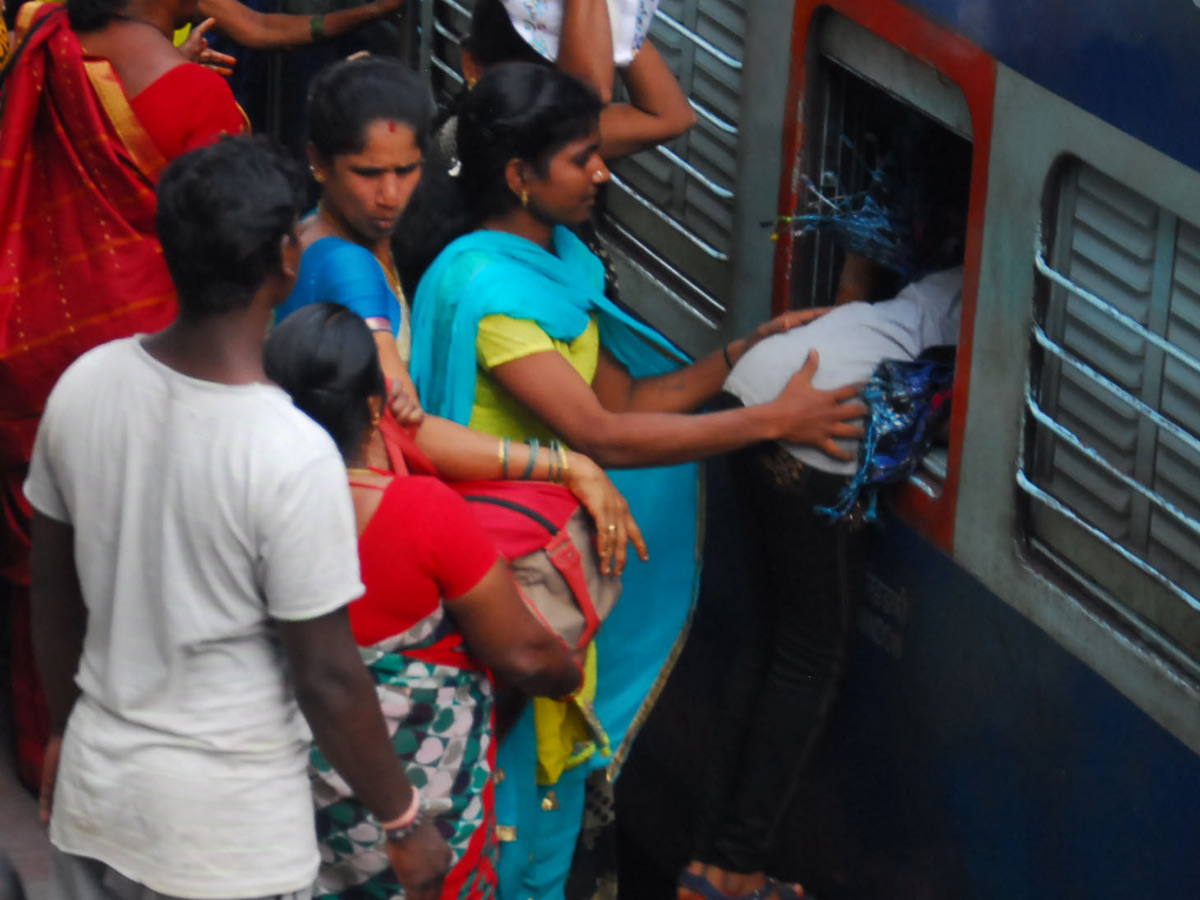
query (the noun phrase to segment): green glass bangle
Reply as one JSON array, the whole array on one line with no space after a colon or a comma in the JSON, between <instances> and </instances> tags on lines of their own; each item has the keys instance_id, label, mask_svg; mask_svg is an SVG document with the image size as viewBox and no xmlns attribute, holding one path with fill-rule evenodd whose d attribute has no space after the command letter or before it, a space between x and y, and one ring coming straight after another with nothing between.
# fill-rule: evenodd
<instances>
[{"instance_id":1,"label":"green glass bangle","mask_svg":"<svg viewBox=\"0 0 1200 900\"><path fill-rule=\"evenodd\" d=\"M314 41L318 41L324 38L325 34L324 29L324 14L315 14L310 17L310 32Z\"/></svg>"},{"instance_id":2,"label":"green glass bangle","mask_svg":"<svg viewBox=\"0 0 1200 900\"><path fill-rule=\"evenodd\" d=\"M538 452L540 445L540 441L535 437L531 437L527 442L530 448L529 460L525 469L521 477L524 480L528 480L532 477L535 467Z\"/></svg>"}]
</instances>

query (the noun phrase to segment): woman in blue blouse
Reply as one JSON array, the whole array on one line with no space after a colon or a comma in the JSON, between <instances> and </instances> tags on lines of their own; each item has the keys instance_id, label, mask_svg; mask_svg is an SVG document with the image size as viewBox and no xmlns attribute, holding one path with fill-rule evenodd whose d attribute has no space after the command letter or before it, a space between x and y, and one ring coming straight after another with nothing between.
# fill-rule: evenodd
<instances>
[{"instance_id":1,"label":"woman in blue blouse","mask_svg":"<svg viewBox=\"0 0 1200 900\"><path fill-rule=\"evenodd\" d=\"M411 344L408 307L398 280L390 246L397 223L421 175L424 148L428 140L434 108L428 87L416 73L393 61L367 57L327 67L313 82L309 102L309 166L323 193L316 210L301 222L298 230L303 256L296 287L277 315L279 319L302 306L321 301L336 302L357 312L373 331L385 375L415 398L407 368Z\"/></svg>"}]
</instances>

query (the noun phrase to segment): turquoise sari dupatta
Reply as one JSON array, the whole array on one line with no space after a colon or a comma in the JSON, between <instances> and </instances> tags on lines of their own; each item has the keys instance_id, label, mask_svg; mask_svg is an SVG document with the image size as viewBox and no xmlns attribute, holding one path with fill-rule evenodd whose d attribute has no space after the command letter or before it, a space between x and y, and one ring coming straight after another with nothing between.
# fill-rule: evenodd
<instances>
[{"instance_id":1,"label":"turquoise sari dupatta","mask_svg":"<svg viewBox=\"0 0 1200 900\"><path fill-rule=\"evenodd\" d=\"M517 828L501 834L500 893L503 900L561 898L583 812L583 779L593 770L606 767L615 779L632 739L682 643L697 590L699 574L699 475L696 463L609 473L627 499L652 552L649 564L633 558L623 575L623 596L596 639L599 674L594 708L610 738L612 755L597 754L583 766L567 771L553 789L538 788L535 781L536 742L530 708L499 747L498 766L506 775L496 790L497 822ZM554 339L569 342L580 336L594 313L600 329L601 344L637 378L666 373L685 363L687 358L662 337L603 297L604 266L569 229L555 228L553 254L520 237L502 232L478 231L453 241L438 257L422 279L414 298L412 375L426 411L467 425L475 399L477 326L484 316L498 314L534 321Z\"/></svg>"}]
</instances>

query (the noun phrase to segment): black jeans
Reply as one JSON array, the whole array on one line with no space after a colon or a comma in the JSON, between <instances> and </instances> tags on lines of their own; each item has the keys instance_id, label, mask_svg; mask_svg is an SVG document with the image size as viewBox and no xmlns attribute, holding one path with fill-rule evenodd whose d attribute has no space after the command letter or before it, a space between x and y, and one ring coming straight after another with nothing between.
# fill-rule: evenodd
<instances>
[{"instance_id":1,"label":"black jeans","mask_svg":"<svg viewBox=\"0 0 1200 900\"><path fill-rule=\"evenodd\" d=\"M841 521L832 524L813 507L831 505L847 479L803 466L776 442L751 446L729 455L734 482L744 513L747 576L761 574L756 583L748 579L746 595L730 598L746 621L746 633L736 649L725 681L706 788L708 800L700 824L696 859L736 872L763 871L779 825L788 808L800 776L822 734L844 672L863 571L862 525ZM736 399L723 394L718 405L737 406Z\"/></svg>"}]
</instances>

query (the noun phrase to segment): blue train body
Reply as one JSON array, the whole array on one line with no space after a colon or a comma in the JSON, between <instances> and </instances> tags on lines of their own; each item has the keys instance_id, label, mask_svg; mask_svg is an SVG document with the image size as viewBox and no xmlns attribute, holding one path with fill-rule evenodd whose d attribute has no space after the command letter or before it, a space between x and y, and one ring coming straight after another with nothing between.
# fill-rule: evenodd
<instances>
[{"instance_id":1,"label":"blue train body","mask_svg":"<svg viewBox=\"0 0 1200 900\"><path fill-rule=\"evenodd\" d=\"M1200 7L1186 0L1102 0L1082 3L1071 0L1032 0L965 2L961 0L918 0L908 4L924 11L1027 78L1194 169L1200 170L1200 83Z\"/></svg>"},{"instance_id":2,"label":"blue train body","mask_svg":"<svg viewBox=\"0 0 1200 900\"><path fill-rule=\"evenodd\" d=\"M1121 241L1141 209L1151 234L1174 254L1159 269L1176 273L1187 261L1187 232L1200 217L1200 11L1193 2L910 2L904 15L887 11L896 4L829 0L833 9L937 68L937 33L964 38L992 60L963 80L980 170L972 198L973 249L968 251L968 292L975 294L959 361L970 371L954 401L967 407L950 447L951 490L929 525L907 502L874 540L869 590L860 614L852 666L826 739L781 830L773 867L778 874L807 880L821 898L1084 898L1112 896L1181 900L1200 896L1200 716L1195 645L1187 643L1198 612L1193 598L1172 621L1175 631L1141 617L1134 581L1080 576L1081 561L1111 548L1090 545L1069 563L1046 551L1016 475L1034 471L1029 403L1047 381L1046 365L1031 347L1031 326L1055 301L1037 265L1042 229L1066 233L1075 215L1059 213L1089 178L1112 180L1103 215L1085 225L1100 235L1114 209ZM666 872L689 859L688 834L703 801L704 771L692 758L722 719L717 703L722 667L738 631L737 602L744 588L727 484L713 465L708 566L691 642L618 787L620 801L636 812L628 827L633 856ZM819 66L793 57L793 71L808 71L796 101L803 130L814 131L812 107L831 104ZM1154 253L1120 246L1112 267L1122 291L1133 281L1132 265ZM654 896L665 885L636 877L626 885L631 897ZM925 89L878 81L878 87L908 100ZM814 53L826 46L811 37L793 53ZM802 0L817 23L828 11Z\"/></svg>"}]
</instances>

